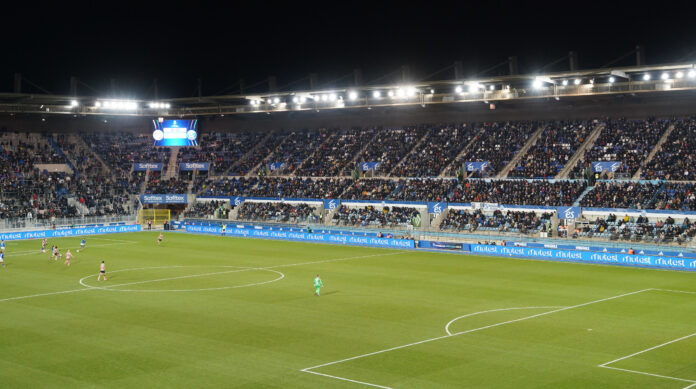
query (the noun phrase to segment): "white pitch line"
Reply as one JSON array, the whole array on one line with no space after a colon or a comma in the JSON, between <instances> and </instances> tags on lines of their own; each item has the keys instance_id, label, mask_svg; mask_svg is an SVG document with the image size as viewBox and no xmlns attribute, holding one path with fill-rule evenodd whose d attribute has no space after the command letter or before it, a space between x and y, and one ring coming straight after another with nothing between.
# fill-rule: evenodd
<instances>
[{"instance_id":1,"label":"white pitch line","mask_svg":"<svg viewBox=\"0 0 696 389\"><path fill-rule=\"evenodd\" d=\"M692 294L696 294L696 292L694 291L685 291L677 290L665 289L653 288L653 290L657 291L672 292L677 293Z\"/></svg>"},{"instance_id":2,"label":"white pitch line","mask_svg":"<svg viewBox=\"0 0 696 389\"><path fill-rule=\"evenodd\" d=\"M371 356L409 347L439 340L456 336L470 333L526 320L576 308L620 298L652 290L650 289L644 289L637 291L631 292L618 295L558 309L521 318L506 321L456 333L452 335L445 335L420 341L373 352L322 364L300 370L306 372L319 368Z\"/></svg>"},{"instance_id":3,"label":"white pitch line","mask_svg":"<svg viewBox=\"0 0 696 389\"><path fill-rule=\"evenodd\" d=\"M647 349L613 360L600 365L600 367L606 367L611 364L630 358L634 356L638 355L657 349L676 342L696 336L696 332L692 334L688 335L682 337Z\"/></svg>"},{"instance_id":4,"label":"white pitch line","mask_svg":"<svg viewBox=\"0 0 696 389\"><path fill-rule=\"evenodd\" d=\"M547 306L545 307L519 307L505 308L495 309L477 312L472 313L460 316L453 319L446 324L445 330L447 334L451 336L458 333L453 334L448 330L451 324L460 319L486 313L503 311L516 310L520 310L543 309L552 309L563 308L565 307L553 306Z\"/></svg>"},{"instance_id":5,"label":"white pitch line","mask_svg":"<svg viewBox=\"0 0 696 389\"><path fill-rule=\"evenodd\" d=\"M343 377L336 376L323 373L316 372L307 370L308 369L303 369L302 372L318 375L336 379L355 383L384 389L393 389L390 387L384 386L356 380L351 379Z\"/></svg>"},{"instance_id":6,"label":"white pitch line","mask_svg":"<svg viewBox=\"0 0 696 389\"><path fill-rule=\"evenodd\" d=\"M668 379L691 383L696 385L696 381L681 378L662 375L651 373L633 370L600 365L599 367L603 368L610 369L627 372L638 374L651 376L655 377ZM693 385L687 386L692 387Z\"/></svg>"},{"instance_id":7,"label":"white pitch line","mask_svg":"<svg viewBox=\"0 0 696 389\"><path fill-rule=\"evenodd\" d=\"M22 256L24 256L36 254L44 255L48 253L48 251L44 253L39 250L31 250L31 251L9 252L6 251L7 258L10 259L13 257ZM110 243L98 245L91 245L88 247L102 247L127 244L127 243L123 242L125 243Z\"/></svg>"},{"instance_id":8,"label":"white pitch line","mask_svg":"<svg viewBox=\"0 0 696 389\"><path fill-rule=\"evenodd\" d=\"M44 296L53 295L72 293L90 290L92 290L93 289L83 288L79 288L81 289L76 289L56 292L52 292L37 294L23 296L19 296L7 298L0 299L0 302L25 299Z\"/></svg>"}]
</instances>

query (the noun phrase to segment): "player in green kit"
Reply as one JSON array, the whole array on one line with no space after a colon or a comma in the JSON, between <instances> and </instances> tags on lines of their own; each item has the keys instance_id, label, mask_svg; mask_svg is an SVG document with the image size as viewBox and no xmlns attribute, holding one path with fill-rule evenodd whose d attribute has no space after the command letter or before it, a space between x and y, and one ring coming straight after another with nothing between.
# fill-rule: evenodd
<instances>
[{"instance_id":1,"label":"player in green kit","mask_svg":"<svg viewBox=\"0 0 696 389\"><path fill-rule=\"evenodd\" d=\"M315 290L315 294L316 296L320 296L320 290L322 286L323 288L323 283L318 274L317 275L314 281Z\"/></svg>"}]
</instances>

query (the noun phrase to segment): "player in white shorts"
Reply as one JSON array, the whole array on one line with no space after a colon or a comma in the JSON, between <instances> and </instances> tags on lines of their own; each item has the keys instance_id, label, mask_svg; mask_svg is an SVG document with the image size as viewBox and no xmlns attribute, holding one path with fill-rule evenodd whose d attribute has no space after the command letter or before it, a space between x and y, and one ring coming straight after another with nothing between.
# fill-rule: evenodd
<instances>
[{"instance_id":1,"label":"player in white shorts","mask_svg":"<svg viewBox=\"0 0 696 389\"><path fill-rule=\"evenodd\" d=\"M164 234L160 233L158 239L157 244L160 245L163 239L163 235Z\"/></svg>"},{"instance_id":2,"label":"player in white shorts","mask_svg":"<svg viewBox=\"0 0 696 389\"><path fill-rule=\"evenodd\" d=\"M71 264L72 254L69 249L66 252L66 261L65 259L64 264L69 267Z\"/></svg>"},{"instance_id":3,"label":"player in white shorts","mask_svg":"<svg viewBox=\"0 0 696 389\"><path fill-rule=\"evenodd\" d=\"M45 253L47 244L47 240L45 237L42 242L42 246L41 251L43 253Z\"/></svg>"}]
</instances>

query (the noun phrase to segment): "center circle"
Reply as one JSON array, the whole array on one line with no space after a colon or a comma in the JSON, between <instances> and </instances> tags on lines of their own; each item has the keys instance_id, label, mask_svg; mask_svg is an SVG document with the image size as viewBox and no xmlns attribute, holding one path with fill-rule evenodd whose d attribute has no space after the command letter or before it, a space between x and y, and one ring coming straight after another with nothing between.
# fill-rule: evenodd
<instances>
[{"instance_id":1,"label":"center circle","mask_svg":"<svg viewBox=\"0 0 696 389\"><path fill-rule=\"evenodd\" d=\"M220 265L212 265L208 266L204 265L173 265L171 266L165 266L134 268L112 271L107 273L107 277L112 274L140 271L145 272L152 270L179 269L199 269L208 268L213 269L217 268L219 271L211 271L198 274L189 274L171 277L173 276L152 279L148 279L112 284L106 282L101 286L91 285L85 282L91 278L97 278L97 274L89 275L84 277L79 280L80 285L90 289L96 289L123 292L183 292L206 291L232 289L248 287L266 284L279 281L286 276L282 273L275 270L260 268ZM274 279L256 282L250 282L237 285L203 288L179 289L129 289L117 288L120 286L126 287L132 285L136 285L172 281L183 279L200 278L228 274L245 273L248 272L260 272L271 273L277 275Z\"/></svg>"}]
</instances>

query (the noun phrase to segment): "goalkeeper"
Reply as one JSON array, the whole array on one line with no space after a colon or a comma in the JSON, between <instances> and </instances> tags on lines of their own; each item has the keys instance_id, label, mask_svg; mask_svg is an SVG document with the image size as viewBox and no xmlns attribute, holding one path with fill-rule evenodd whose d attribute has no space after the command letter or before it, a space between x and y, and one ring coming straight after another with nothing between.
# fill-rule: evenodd
<instances>
[{"instance_id":1,"label":"goalkeeper","mask_svg":"<svg viewBox=\"0 0 696 389\"><path fill-rule=\"evenodd\" d=\"M322 286L323 288L323 283L319 276L319 274L318 273L315 279L314 278L315 294L316 296L320 296L320 290Z\"/></svg>"}]
</instances>

